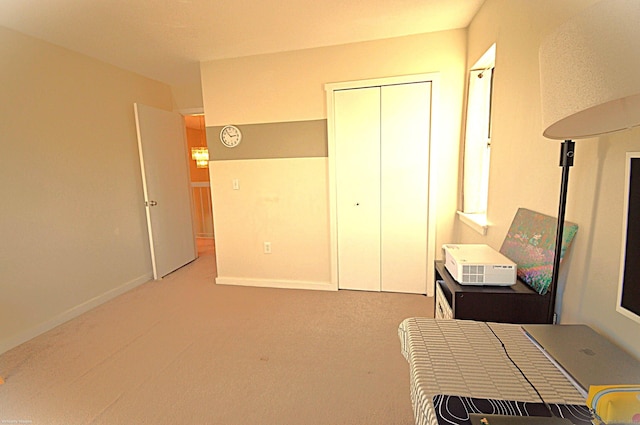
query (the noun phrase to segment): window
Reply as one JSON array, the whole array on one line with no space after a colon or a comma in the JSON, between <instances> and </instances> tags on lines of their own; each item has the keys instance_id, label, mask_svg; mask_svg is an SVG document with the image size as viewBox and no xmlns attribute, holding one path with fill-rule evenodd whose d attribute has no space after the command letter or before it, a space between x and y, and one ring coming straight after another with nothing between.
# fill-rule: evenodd
<instances>
[{"instance_id":1,"label":"window","mask_svg":"<svg viewBox=\"0 0 640 425\"><path fill-rule=\"evenodd\" d=\"M463 166L463 206L461 217L464 221L482 233L486 232L486 218L488 195L491 137L491 108L492 92L495 57L495 45L493 45L472 68L469 73L469 80Z\"/></svg>"}]
</instances>

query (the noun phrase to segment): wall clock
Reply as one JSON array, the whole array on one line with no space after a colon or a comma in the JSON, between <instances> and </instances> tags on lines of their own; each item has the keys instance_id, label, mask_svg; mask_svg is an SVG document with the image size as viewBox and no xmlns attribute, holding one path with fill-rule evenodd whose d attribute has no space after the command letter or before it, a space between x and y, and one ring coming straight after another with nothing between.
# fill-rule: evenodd
<instances>
[{"instance_id":1,"label":"wall clock","mask_svg":"<svg viewBox=\"0 0 640 425\"><path fill-rule=\"evenodd\" d=\"M227 147L232 148L238 145L242 138L242 134L240 130L236 126L232 125L227 125L222 128L220 135L220 139L223 145Z\"/></svg>"}]
</instances>

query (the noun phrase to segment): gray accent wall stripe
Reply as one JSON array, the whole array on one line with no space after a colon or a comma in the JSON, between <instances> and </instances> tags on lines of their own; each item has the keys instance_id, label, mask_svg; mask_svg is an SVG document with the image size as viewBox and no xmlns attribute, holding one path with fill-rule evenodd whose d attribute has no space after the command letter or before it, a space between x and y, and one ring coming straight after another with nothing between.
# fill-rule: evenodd
<instances>
[{"instance_id":1,"label":"gray accent wall stripe","mask_svg":"<svg viewBox=\"0 0 640 425\"><path fill-rule=\"evenodd\" d=\"M242 141L238 146L231 148L224 146L220 140L220 132L223 126L216 126L206 127L207 142L211 161L284 158L315 157L328 157L327 119L316 120L236 125L242 131Z\"/></svg>"}]
</instances>

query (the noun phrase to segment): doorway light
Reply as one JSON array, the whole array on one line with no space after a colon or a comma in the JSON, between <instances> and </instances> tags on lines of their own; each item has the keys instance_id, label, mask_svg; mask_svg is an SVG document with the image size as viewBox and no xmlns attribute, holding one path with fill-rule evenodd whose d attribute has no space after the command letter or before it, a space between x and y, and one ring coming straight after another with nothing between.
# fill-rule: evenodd
<instances>
[{"instance_id":1,"label":"doorway light","mask_svg":"<svg viewBox=\"0 0 640 425\"><path fill-rule=\"evenodd\" d=\"M208 148L206 147L191 147L191 155L192 159L196 161L196 168L208 168L209 157Z\"/></svg>"}]
</instances>

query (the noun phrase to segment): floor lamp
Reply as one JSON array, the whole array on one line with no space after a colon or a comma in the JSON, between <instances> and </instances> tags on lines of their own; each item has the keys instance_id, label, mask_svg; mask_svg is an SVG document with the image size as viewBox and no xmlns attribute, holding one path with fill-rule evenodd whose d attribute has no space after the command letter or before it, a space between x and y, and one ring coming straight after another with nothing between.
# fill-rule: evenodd
<instances>
[{"instance_id":1,"label":"floor lamp","mask_svg":"<svg viewBox=\"0 0 640 425\"><path fill-rule=\"evenodd\" d=\"M556 318L555 309L559 269L561 256L569 171L573 164L574 150L574 139L590 138L640 125L640 0L601 0L560 26L545 39L540 46L539 57L544 137L562 140L560 165L562 170L554 259L550 287L551 292L548 323L554 323Z\"/></svg>"}]
</instances>

